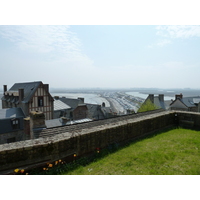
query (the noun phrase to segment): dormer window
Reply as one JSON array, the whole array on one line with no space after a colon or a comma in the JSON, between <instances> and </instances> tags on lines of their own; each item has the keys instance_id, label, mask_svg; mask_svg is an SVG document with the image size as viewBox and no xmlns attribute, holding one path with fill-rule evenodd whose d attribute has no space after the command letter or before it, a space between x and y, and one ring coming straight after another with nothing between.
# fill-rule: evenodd
<instances>
[{"instance_id":1,"label":"dormer window","mask_svg":"<svg viewBox=\"0 0 200 200\"><path fill-rule=\"evenodd\" d=\"M43 96L39 96L38 99L38 107L43 107L44 105Z\"/></svg>"},{"instance_id":2,"label":"dormer window","mask_svg":"<svg viewBox=\"0 0 200 200\"><path fill-rule=\"evenodd\" d=\"M12 119L11 121L12 125L12 128L15 129L19 129L19 119Z\"/></svg>"}]
</instances>

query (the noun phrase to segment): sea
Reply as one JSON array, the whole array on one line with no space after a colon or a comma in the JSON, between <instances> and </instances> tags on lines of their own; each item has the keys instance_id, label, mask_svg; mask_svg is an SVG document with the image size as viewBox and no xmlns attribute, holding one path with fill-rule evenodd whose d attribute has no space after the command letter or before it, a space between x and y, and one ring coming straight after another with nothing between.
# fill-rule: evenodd
<instances>
[{"instance_id":1,"label":"sea","mask_svg":"<svg viewBox=\"0 0 200 200\"><path fill-rule=\"evenodd\" d=\"M80 98L84 98L84 102L90 104L97 104L102 105L103 101L105 103L106 107L110 107L110 105L108 101L104 98L99 95L101 94L95 93L90 94L92 93L51 93L51 94L53 97L56 96L70 98L76 99L80 97Z\"/></svg>"},{"instance_id":2,"label":"sea","mask_svg":"<svg viewBox=\"0 0 200 200\"><path fill-rule=\"evenodd\" d=\"M185 97L196 96L200 96L200 89L192 89L186 88L188 89L149 89L133 90L125 91L126 94L145 99L147 98L149 94L153 94L156 95L160 94L164 94L164 100L166 101L170 100L175 99L175 95L178 94L182 93L184 98ZM97 104L102 105L103 101L106 105L106 107L109 107L110 106L109 102L98 93L98 91L91 93L89 91L86 93L84 92L83 94L80 90L80 92L74 93L69 92L63 93L51 93L52 96L56 96L69 98L73 98L77 99L78 97L83 98L84 98L85 103L92 104ZM0 110L2 107L2 101L0 100ZM1 99L2 95L3 97L3 93L0 93L0 99Z\"/></svg>"}]
</instances>

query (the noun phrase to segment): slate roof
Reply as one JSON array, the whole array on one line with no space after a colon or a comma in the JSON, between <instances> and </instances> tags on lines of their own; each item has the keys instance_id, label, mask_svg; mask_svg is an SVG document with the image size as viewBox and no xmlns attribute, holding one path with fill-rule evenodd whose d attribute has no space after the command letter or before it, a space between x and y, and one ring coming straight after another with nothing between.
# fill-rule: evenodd
<instances>
[{"instance_id":1,"label":"slate roof","mask_svg":"<svg viewBox=\"0 0 200 200\"><path fill-rule=\"evenodd\" d=\"M65 125L69 125L81 123L93 121L91 119L87 118L78 120L68 121L67 123L63 123L61 118L56 118L58 119L46 120L45 121L46 127L49 128L57 127Z\"/></svg>"},{"instance_id":2,"label":"slate roof","mask_svg":"<svg viewBox=\"0 0 200 200\"><path fill-rule=\"evenodd\" d=\"M22 108L10 108L8 109L0 109L0 134L12 132L14 131L12 127L11 120L15 118L18 118L19 120L19 129L23 130L22 129L24 128L23 123L23 119L25 116L21 109Z\"/></svg>"},{"instance_id":3,"label":"slate roof","mask_svg":"<svg viewBox=\"0 0 200 200\"><path fill-rule=\"evenodd\" d=\"M154 96L154 104L159 108L167 109L166 108L166 106L164 101L160 101L159 96Z\"/></svg>"},{"instance_id":4,"label":"slate roof","mask_svg":"<svg viewBox=\"0 0 200 200\"><path fill-rule=\"evenodd\" d=\"M17 104L19 100L18 94L19 96L18 91L18 89L24 89L24 98L22 102L24 103L28 103L41 83L43 82L40 81L36 81L38 82L33 82L19 83L15 83L9 90L5 92L5 95L7 94L12 95L13 93L13 97L9 96L10 97L6 97L4 96L2 99L3 100L5 100L14 102L14 100Z\"/></svg>"},{"instance_id":5,"label":"slate roof","mask_svg":"<svg viewBox=\"0 0 200 200\"><path fill-rule=\"evenodd\" d=\"M193 97L188 97L178 98L185 106L190 107L196 107L197 105L200 101L200 96L195 96ZM171 105L177 100L173 101L170 105Z\"/></svg>"},{"instance_id":6,"label":"slate roof","mask_svg":"<svg viewBox=\"0 0 200 200\"><path fill-rule=\"evenodd\" d=\"M54 103L54 111L63 110L72 108L70 106L58 99L57 101L55 98Z\"/></svg>"},{"instance_id":7,"label":"slate roof","mask_svg":"<svg viewBox=\"0 0 200 200\"><path fill-rule=\"evenodd\" d=\"M101 105L95 104L86 104L88 109L88 117L96 119L104 119L105 117L103 112L101 108Z\"/></svg>"},{"instance_id":8,"label":"slate roof","mask_svg":"<svg viewBox=\"0 0 200 200\"><path fill-rule=\"evenodd\" d=\"M161 108L165 110L169 109L169 104L172 102L170 101L165 101L164 99L164 95L160 94L157 96L156 96L153 94L149 94L149 95L144 102L145 103L148 99L159 109Z\"/></svg>"},{"instance_id":9,"label":"slate roof","mask_svg":"<svg viewBox=\"0 0 200 200\"><path fill-rule=\"evenodd\" d=\"M59 100L71 107L73 109L75 109L79 104L83 104L82 100L78 99L74 99L62 97L63 98L59 98Z\"/></svg>"},{"instance_id":10,"label":"slate roof","mask_svg":"<svg viewBox=\"0 0 200 200\"><path fill-rule=\"evenodd\" d=\"M16 118L25 117L25 116L21 108L10 108L6 109L0 109L0 120L8 118Z\"/></svg>"}]
</instances>

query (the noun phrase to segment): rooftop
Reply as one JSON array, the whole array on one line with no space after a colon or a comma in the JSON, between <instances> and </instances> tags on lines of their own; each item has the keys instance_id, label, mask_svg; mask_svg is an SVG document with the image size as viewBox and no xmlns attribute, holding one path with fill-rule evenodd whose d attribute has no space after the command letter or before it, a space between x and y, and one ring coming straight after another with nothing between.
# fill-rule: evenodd
<instances>
[{"instance_id":1,"label":"rooftop","mask_svg":"<svg viewBox=\"0 0 200 200\"><path fill-rule=\"evenodd\" d=\"M7 109L0 109L0 121L1 119L10 118L14 118L25 117L25 116L22 111L21 108L11 108Z\"/></svg>"}]
</instances>

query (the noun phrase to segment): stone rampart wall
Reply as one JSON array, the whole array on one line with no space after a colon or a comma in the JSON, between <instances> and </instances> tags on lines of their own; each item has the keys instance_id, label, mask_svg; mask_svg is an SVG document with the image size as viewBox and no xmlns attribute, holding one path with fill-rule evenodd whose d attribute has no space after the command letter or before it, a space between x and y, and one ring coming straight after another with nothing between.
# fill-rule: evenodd
<instances>
[{"instance_id":1,"label":"stone rampart wall","mask_svg":"<svg viewBox=\"0 0 200 200\"><path fill-rule=\"evenodd\" d=\"M124 143L135 138L144 136L156 131L178 124L183 123L189 119L194 121L193 127L199 127L200 123L200 114L192 113L168 111L156 113L136 117L126 116L128 117L119 118L113 122L103 124L97 121L96 126L77 130L75 134L63 130L63 132L51 137L46 137L7 144L0 145L0 174L5 174L17 168L30 168L37 165L41 165L47 162L51 162L60 159L69 161L73 159L74 152L79 157L95 152L97 148L103 149L115 143Z\"/></svg>"}]
</instances>

